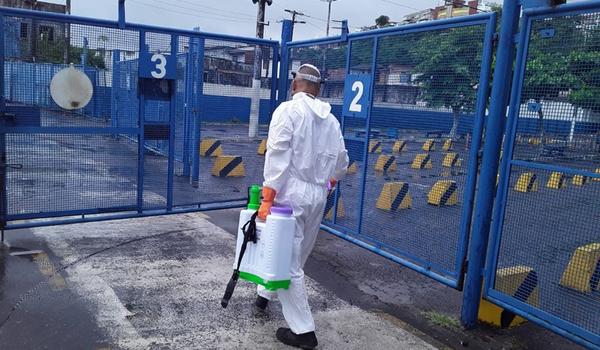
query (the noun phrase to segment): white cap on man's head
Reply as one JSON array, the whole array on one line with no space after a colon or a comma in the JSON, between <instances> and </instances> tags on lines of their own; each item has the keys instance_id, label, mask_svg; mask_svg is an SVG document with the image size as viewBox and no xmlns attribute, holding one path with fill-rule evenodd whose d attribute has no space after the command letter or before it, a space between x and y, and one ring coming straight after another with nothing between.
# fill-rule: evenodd
<instances>
[{"instance_id":1,"label":"white cap on man's head","mask_svg":"<svg viewBox=\"0 0 600 350\"><path fill-rule=\"evenodd\" d=\"M313 65L309 64L302 64L297 70L291 73L295 80L296 77L309 81L316 83L322 83L321 74L318 68Z\"/></svg>"}]
</instances>

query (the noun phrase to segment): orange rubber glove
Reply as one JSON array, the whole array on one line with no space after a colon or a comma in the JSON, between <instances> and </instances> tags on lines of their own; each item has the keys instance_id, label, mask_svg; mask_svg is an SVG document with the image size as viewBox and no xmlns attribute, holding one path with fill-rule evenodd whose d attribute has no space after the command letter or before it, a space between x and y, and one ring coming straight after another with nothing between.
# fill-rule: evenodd
<instances>
[{"instance_id":1,"label":"orange rubber glove","mask_svg":"<svg viewBox=\"0 0 600 350\"><path fill-rule=\"evenodd\" d=\"M334 189L337 183L337 182L338 181L333 178L332 177L329 181L329 188L328 188L330 191Z\"/></svg>"},{"instance_id":2,"label":"orange rubber glove","mask_svg":"<svg viewBox=\"0 0 600 350\"><path fill-rule=\"evenodd\" d=\"M260 207L258 211L258 218L265 221L267 216L270 214L270 210L273 205L276 194L276 192L274 189L267 187L263 187L262 192L263 198Z\"/></svg>"}]
</instances>

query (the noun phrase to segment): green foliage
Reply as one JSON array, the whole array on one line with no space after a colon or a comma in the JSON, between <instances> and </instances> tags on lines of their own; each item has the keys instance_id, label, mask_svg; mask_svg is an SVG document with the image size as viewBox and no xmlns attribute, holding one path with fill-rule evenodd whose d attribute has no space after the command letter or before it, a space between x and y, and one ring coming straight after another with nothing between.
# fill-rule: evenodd
<instances>
[{"instance_id":1,"label":"green foliage","mask_svg":"<svg viewBox=\"0 0 600 350\"><path fill-rule=\"evenodd\" d=\"M444 107L452 109L454 113L472 111L475 106L477 85L479 81L481 68L480 64L483 41L483 27L461 27L439 32L430 32L425 34L412 49L414 60L417 64L413 71L418 74L416 80L420 85L422 98L430 107Z\"/></svg>"},{"instance_id":2,"label":"green foliage","mask_svg":"<svg viewBox=\"0 0 600 350\"><path fill-rule=\"evenodd\" d=\"M391 25L389 16L383 15L381 15L375 19L375 23L378 28L381 28L386 27Z\"/></svg>"},{"instance_id":3,"label":"green foliage","mask_svg":"<svg viewBox=\"0 0 600 350\"><path fill-rule=\"evenodd\" d=\"M41 39L36 42L36 58L38 62L43 62L59 64L65 63L64 60L66 42L61 40L55 41L50 41ZM102 50L88 49L87 54L86 65L89 66L101 69L105 69L106 67L103 57ZM81 64L81 56L83 53L83 48L70 45L69 50L68 63Z\"/></svg>"}]
</instances>

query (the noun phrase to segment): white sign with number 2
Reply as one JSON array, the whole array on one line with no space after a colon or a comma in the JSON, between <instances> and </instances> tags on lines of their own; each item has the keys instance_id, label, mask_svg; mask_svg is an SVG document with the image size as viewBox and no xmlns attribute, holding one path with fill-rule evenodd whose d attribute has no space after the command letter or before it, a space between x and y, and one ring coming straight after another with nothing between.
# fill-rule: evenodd
<instances>
[{"instance_id":1,"label":"white sign with number 2","mask_svg":"<svg viewBox=\"0 0 600 350\"><path fill-rule=\"evenodd\" d=\"M360 113L362 110L362 106L359 102L363 95L364 87L363 83L360 81L355 81L352 86L352 91L357 93L356 94L351 103L349 107L349 111L354 112Z\"/></svg>"}]
</instances>

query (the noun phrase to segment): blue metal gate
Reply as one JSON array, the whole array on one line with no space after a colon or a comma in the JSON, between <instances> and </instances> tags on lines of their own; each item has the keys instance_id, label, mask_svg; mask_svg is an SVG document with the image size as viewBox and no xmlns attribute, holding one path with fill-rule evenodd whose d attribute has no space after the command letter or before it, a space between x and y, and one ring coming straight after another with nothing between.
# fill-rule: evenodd
<instances>
[{"instance_id":1,"label":"blue metal gate","mask_svg":"<svg viewBox=\"0 0 600 350\"><path fill-rule=\"evenodd\" d=\"M1 92L0 149L0 229L159 214L239 206L245 203L247 186L262 181L262 156L257 153L261 138L265 136L275 99L279 43L273 41L163 28L12 9L0 9L1 40L0 49ZM92 102L84 108L71 112L59 109L50 96L49 87L52 77L69 63L87 74L94 86ZM165 58L166 75L147 80L138 78L153 54Z\"/></svg>"},{"instance_id":2,"label":"blue metal gate","mask_svg":"<svg viewBox=\"0 0 600 350\"><path fill-rule=\"evenodd\" d=\"M460 290L469 233L480 144L485 115L496 17L494 13L472 16L352 34L318 40L283 43L288 62L287 69L292 70L304 63L311 63L319 68L325 80L320 97L332 104L334 115L340 119L351 162L349 174L329 201L325 215L324 229ZM353 111L347 107L355 101L369 101ZM353 88L357 80L360 85L360 97Z\"/></svg>"},{"instance_id":3,"label":"blue metal gate","mask_svg":"<svg viewBox=\"0 0 600 350\"><path fill-rule=\"evenodd\" d=\"M600 229L597 206L600 191L599 120L596 115L600 108L598 97L600 57L600 1L562 5L557 8L528 9L523 12L518 43L518 50L494 214L490 249L488 257L484 297L512 312L537 322L587 347L600 348L600 292L597 287L600 277Z\"/></svg>"}]
</instances>

